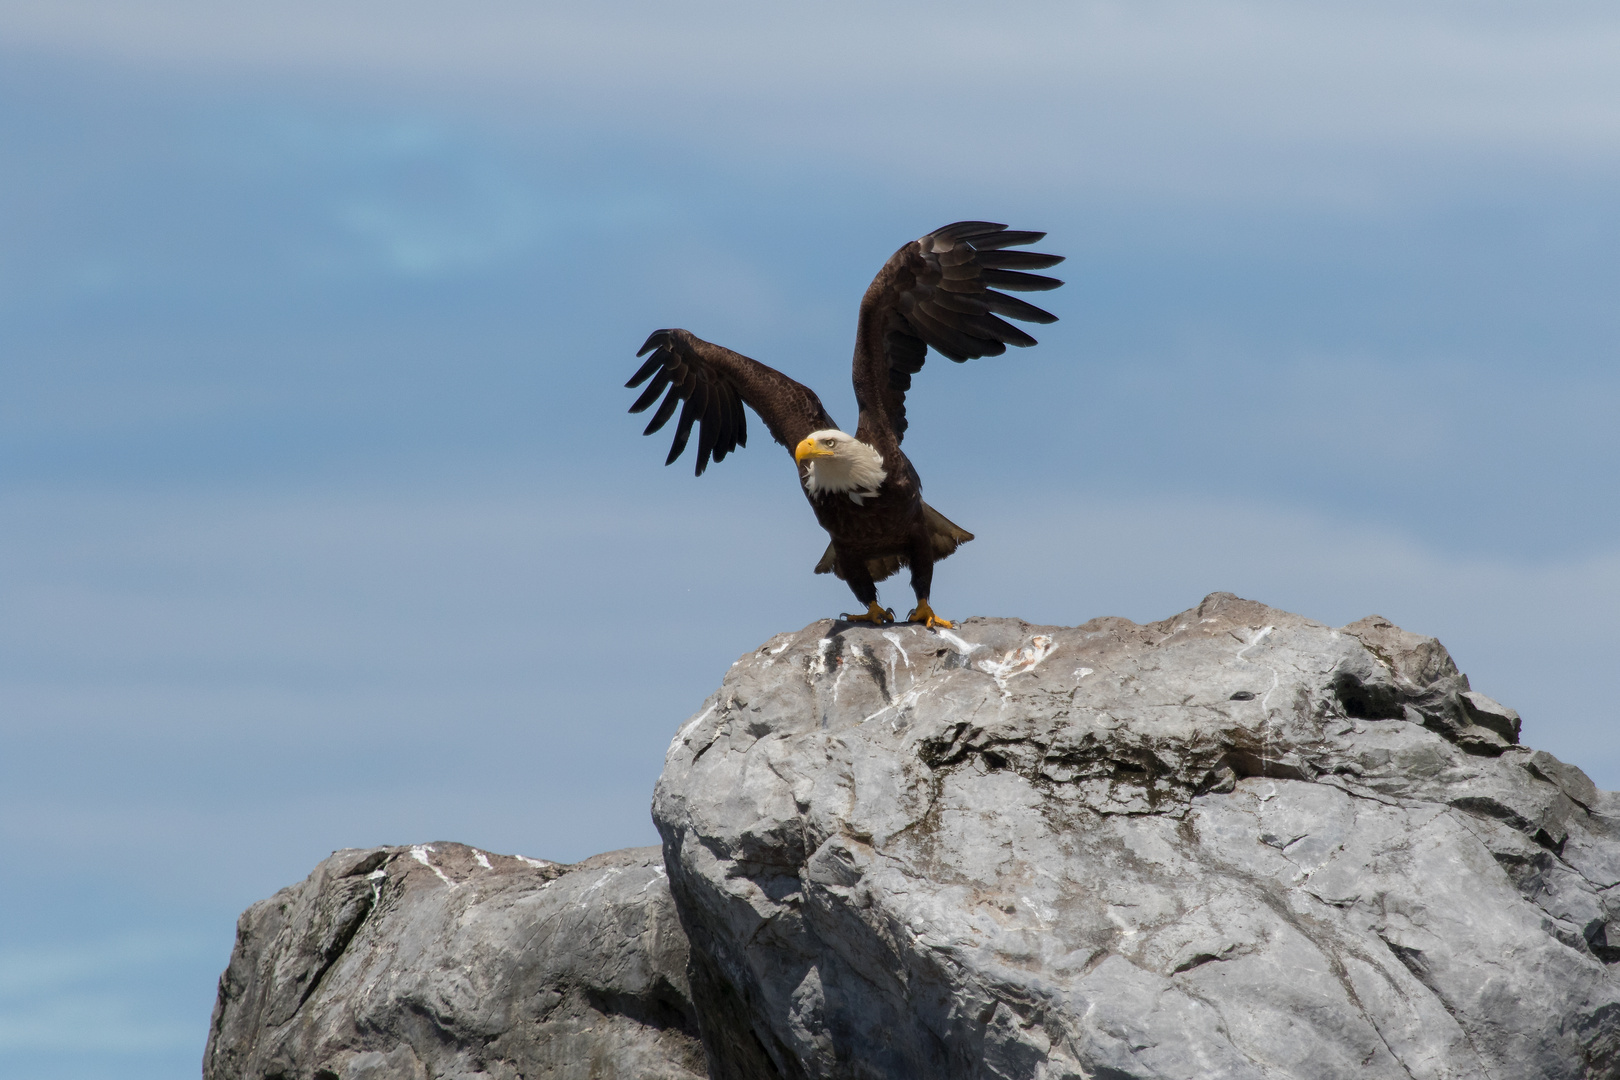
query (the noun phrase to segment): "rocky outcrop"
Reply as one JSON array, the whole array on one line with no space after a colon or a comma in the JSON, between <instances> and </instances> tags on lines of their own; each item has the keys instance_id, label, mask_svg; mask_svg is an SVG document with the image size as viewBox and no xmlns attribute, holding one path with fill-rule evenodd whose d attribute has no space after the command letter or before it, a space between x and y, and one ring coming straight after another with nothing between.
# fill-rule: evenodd
<instances>
[{"instance_id":1,"label":"rocky outcrop","mask_svg":"<svg viewBox=\"0 0 1620 1080\"><path fill-rule=\"evenodd\" d=\"M609 853L569 867L445 844L338 851L309 877L244 913L205 1051L204 1080L262 1080L919 1078L1574 1078L1620 1080L1620 795L1598 791L1579 770L1519 744L1519 715L1471 688L1440 644L1374 617L1337 629L1218 593L1194 610L1153 625L1104 618L1070 629L974 618L953 632L821 622L745 656L672 742L653 806L665 847Z\"/></svg>"},{"instance_id":2,"label":"rocky outcrop","mask_svg":"<svg viewBox=\"0 0 1620 1080\"><path fill-rule=\"evenodd\" d=\"M691 989L715 1078L1425 1078L1620 1078L1620 796L1598 791L1579 770L1518 744L1519 716L1471 688L1439 643L1373 618L1337 629L1220 593L1178 617L1145 626L1110 617L1069 629L974 618L953 632L823 622L775 639L741 661L672 742L653 804L674 897L692 944Z\"/></svg>"},{"instance_id":3,"label":"rocky outcrop","mask_svg":"<svg viewBox=\"0 0 1620 1080\"><path fill-rule=\"evenodd\" d=\"M418 1080L433 1078L564 1080L629 1077L651 1080L691 1080L708 1075L686 981L687 945L673 911L658 848L630 849L569 865L491 854L456 843L337 851L303 881L252 907L239 919L236 946L221 981L204 1061L204 1080Z\"/></svg>"}]
</instances>

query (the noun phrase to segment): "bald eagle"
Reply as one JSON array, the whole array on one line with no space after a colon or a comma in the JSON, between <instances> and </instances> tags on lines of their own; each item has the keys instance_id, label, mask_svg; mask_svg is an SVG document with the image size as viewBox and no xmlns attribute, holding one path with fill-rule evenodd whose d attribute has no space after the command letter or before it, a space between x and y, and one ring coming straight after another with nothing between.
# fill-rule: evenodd
<instances>
[{"instance_id":1,"label":"bald eagle","mask_svg":"<svg viewBox=\"0 0 1620 1080\"><path fill-rule=\"evenodd\" d=\"M760 416L776 442L790 450L798 466L801 486L830 543L814 572L834 572L867 609L846 619L879 624L895 621L893 612L878 605L876 583L909 565L916 606L907 619L931 627L955 626L934 613L929 603L933 566L973 537L921 500L921 479L899 446L907 427L905 396L929 349L957 363L1036 344L1035 339L997 316L1043 324L1057 321L1051 313L991 288L1026 291L1056 289L1060 280L1027 272L1061 263L1063 257L1009 249L1032 244L1046 235L988 222L966 221L949 224L901 247L878 272L860 304L852 375L860 416L853 436L839 429L812 390L774 369L678 328L651 333L637 357L652 354L625 385L631 389L651 380L629 410L639 414L665 394L643 434L654 434L682 407L666 466L682 455L694 425L699 427L696 475L746 442L745 404Z\"/></svg>"}]
</instances>

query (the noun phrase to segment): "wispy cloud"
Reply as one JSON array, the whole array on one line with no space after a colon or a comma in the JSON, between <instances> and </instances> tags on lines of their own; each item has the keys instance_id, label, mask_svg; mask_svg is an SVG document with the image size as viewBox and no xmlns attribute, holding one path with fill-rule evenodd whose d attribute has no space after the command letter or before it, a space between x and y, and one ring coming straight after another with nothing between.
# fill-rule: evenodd
<instances>
[{"instance_id":1,"label":"wispy cloud","mask_svg":"<svg viewBox=\"0 0 1620 1080\"><path fill-rule=\"evenodd\" d=\"M0 1055L39 1050L62 1056L105 1053L137 1054L198 1048L198 1025L187 1017L153 1018L141 1009L142 994L85 993L60 995L11 1007L0 1006Z\"/></svg>"},{"instance_id":2,"label":"wispy cloud","mask_svg":"<svg viewBox=\"0 0 1620 1080\"><path fill-rule=\"evenodd\" d=\"M1518 159L1551 155L1612 169L1620 160L1620 18L1610 5L1405 4L1169 3L811 5L789 8L732 3L535 5L504 0L452 7L425 3L222 5L195 0L24 2L0 11L0 36L15 48L104 56L164 69L322 79L478 100L555 125L609 125L621 131L680 131L687 139L802 157L832 152L897 169L953 169L966 181L1123 184L1233 196L1366 198L1368 182L1464 156Z\"/></svg>"},{"instance_id":3,"label":"wispy cloud","mask_svg":"<svg viewBox=\"0 0 1620 1080\"><path fill-rule=\"evenodd\" d=\"M191 958L201 953L208 943L197 935L165 934L146 932L99 939L94 938L62 946L0 949L0 1001L13 1002L23 999L38 999L85 983L99 980L110 974L123 974L177 958Z\"/></svg>"},{"instance_id":4,"label":"wispy cloud","mask_svg":"<svg viewBox=\"0 0 1620 1080\"><path fill-rule=\"evenodd\" d=\"M149 1053L182 1049L199 1049L197 1024L156 1005L148 986L163 979L175 964L192 964L211 953L214 943L205 935L160 934L147 932L104 938L93 937L66 945L0 949L0 1062L7 1056L42 1050L64 1055Z\"/></svg>"}]
</instances>

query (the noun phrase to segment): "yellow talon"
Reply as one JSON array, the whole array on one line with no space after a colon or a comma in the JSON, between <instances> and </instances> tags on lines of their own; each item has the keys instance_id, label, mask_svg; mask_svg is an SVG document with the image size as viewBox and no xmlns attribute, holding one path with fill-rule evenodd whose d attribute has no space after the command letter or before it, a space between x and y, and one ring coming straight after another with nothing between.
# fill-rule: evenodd
<instances>
[{"instance_id":1,"label":"yellow talon","mask_svg":"<svg viewBox=\"0 0 1620 1080\"><path fill-rule=\"evenodd\" d=\"M875 600L869 604L866 614L856 615L842 614L841 618L846 621L855 622L867 622L877 625L895 622L894 611L879 606Z\"/></svg>"},{"instance_id":2,"label":"yellow talon","mask_svg":"<svg viewBox=\"0 0 1620 1080\"><path fill-rule=\"evenodd\" d=\"M912 611L908 617L908 622L922 622L926 628L938 628L955 629L955 623L938 616L934 613L926 599L920 599L917 608Z\"/></svg>"}]
</instances>

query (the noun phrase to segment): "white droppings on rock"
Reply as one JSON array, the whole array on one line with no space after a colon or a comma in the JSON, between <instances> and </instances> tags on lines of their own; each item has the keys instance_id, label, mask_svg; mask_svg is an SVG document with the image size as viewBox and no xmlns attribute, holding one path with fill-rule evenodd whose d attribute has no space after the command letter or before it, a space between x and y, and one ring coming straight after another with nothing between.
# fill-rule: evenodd
<instances>
[{"instance_id":1,"label":"white droppings on rock","mask_svg":"<svg viewBox=\"0 0 1620 1080\"><path fill-rule=\"evenodd\" d=\"M822 638L817 643L817 652L810 662L809 671L810 676L817 676L826 675L828 668L828 661L835 644L832 638Z\"/></svg>"},{"instance_id":2,"label":"white droppings on rock","mask_svg":"<svg viewBox=\"0 0 1620 1080\"><path fill-rule=\"evenodd\" d=\"M601 890L610 882L624 872L621 867L608 867L600 872L597 878L590 885L583 889L577 901L577 906L586 907L590 898Z\"/></svg>"},{"instance_id":3,"label":"white droppings on rock","mask_svg":"<svg viewBox=\"0 0 1620 1080\"><path fill-rule=\"evenodd\" d=\"M834 678L832 692L833 702L836 707L839 699L839 693L841 685L851 666L845 662L841 656L836 661L837 673Z\"/></svg>"},{"instance_id":4,"label":"white droppings on rock","mask_svg":"<svg viewBox=\"0 0 1620 1080\"><path fill-rule=\"evenodd\" d=\"M1272 684L1261 698L1260 705L1263 711L1269 707L1269 699L1271 695L1280 685L1280 678L1279 674L1275 669L1271 669L1272 679Z\"/></svg>"},{"instance_id":5,"label":"white droppings on rock","mask_svg":"<svg viewBox=\"0 0 1620 1080\"><path fill-rule=\"evenodd\" d=\"M1053 651L1054 646L1053 639L1046 635L1034 635L1028 644L1006 653L1000 661L980 660L975 666L993 678L1005 696L1007 692L1007 681L1016 676L1029 673Z\"/></svg>"},{"instance_id":6,"label":"white droppings on rock","mask_svg":"<svg viewBox=\"0 0 1620 1080\"><path fill-rule=\"evenodd\" d=\"M900 715L915 705L928 690L927 685L914 685L897 699L865 717L859 722L863 725L891 711L896 712L895 723L900 719Z\"/></svg>"},{"instance_id":7,"label":"white droppings on rock","mask_svg":"<svg viewBox=\"0 0 1620 1080\"><path fill-rule=\"evenodd\" d=\"M935 628L937 635L949 645L960 655L964 657L970 656L975 652L986 647L981 644L970 643L949 630Z\"/></svg>"},{"instance_id":8,"label":"white droppings on rock","mask_svg":"<svg viewBox=\"0 0 1620 1080\"><path fill-rule=\"evenodd\" d=\"M670 749L673 750L676 745L685 741L693 730L703 721L713 714L718 703L711 704L686 724L677 734L671 743Z\"/></svg>"},{"instance_id":9,"label":"white droppings on rock","mask_svg":"<svg viewBox=\"0 0 1620 1080\"><path fill-rule=\"evenodd\" d=\"M1268 625L1255 632L1245 645L1236 654L1237 659L1246 659L1246 653L1261 643L1272 634L1275 629L1273 625Z\"/></svg>"},{"instance_id":10,"label":"white droppings on rock","mask_svg":"<svg viewBox=\"0 0 1620 1080\"><path fill-rule=\"evenodd\" d=\"M761 648L760 652L764 657L763 663L767 666L773 664L780 655L793 645L794 635L778 635L786 639L772 648L769 641ZM740 659L734 663L741 663L743 659Z\"/></svg>"},{"instance_id":11,"label":"white droppings on rock","mask_svg":"<svg viewBox=\"0 0 1620 1080\"><path fill-rule=\"evenodd\" d=\"M416 845L411 848L410 853L413 859L432 870L434 874L452 890L459 888L459 884L451 879L438 867L429 860L428 853L435 851L431 845Z\"/></svg>"}]
</instances>

